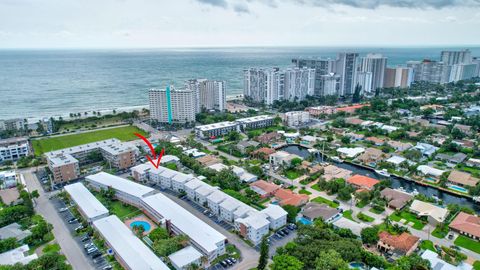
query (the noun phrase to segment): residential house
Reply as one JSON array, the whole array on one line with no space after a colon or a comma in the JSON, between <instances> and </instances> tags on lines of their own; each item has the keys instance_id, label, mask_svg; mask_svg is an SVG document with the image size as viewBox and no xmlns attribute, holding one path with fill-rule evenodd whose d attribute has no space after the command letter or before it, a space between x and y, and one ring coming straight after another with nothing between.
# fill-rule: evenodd
<instances>
[{"instance_id":1,"label":"residential house","mask_svg":"<svg viewBox=\"0 0 480 270\"><path fill-rule=\"evenodd\" d=\"M349 117L345 118L345 120L346 125L347 124L354 125L360 125L365 121L363 120L362 120L356 117Z\"/></svg>"},{"instance_id":2,"label":"residential house","mask_svg":"<svg viewBox=\"0 0 480 270\"><path fill-rule=\"evenodd\" d=\"M367 148L361 155L357 157L358 158L356 159L364 164L369 165L373 167L375 167L378 162L383 160L383 159L388 155L381 150L376 148Z\"/></svg>"},{"instance_id":3,"label":"residential house","mask_svg":"<svg viewBox=\"0 0 480 270\"><path fill-rule=\"evenodd\" d=\"M353 186L354 188L359 189L373 190L374 186L381 182L377 180L366 176L356 174L356 175L353 176L347 179L347 183Z\"/></svg>"},{"instance_id":4,"label":"residential house","mask_svg":"<svg viewBox=\"0 0 480 270\"><path fill-rule=\"evenodd\" d=\"M275 153L275 149L271 148L263 147L252 152L251 155L256 158L264 159L264 160L268 159L271 154Z\"/></svg>"},{"instance_id":5,"label":"residential house","mask_svg":"<svg viewBox=\"0 0 480 270\"><path fill-rule=\"evenodd\" d=\"M324 167L324 173L322 177L327 181L329 181L333 179L347 179L351 177L353 173L352 171L337 167L338 166L332 165L328 165Z\"/></svg>"},{"instance_id":6,"label":"residential house","mask_svg":"<svg viewBox=\"0 0 480 270\"><path fill-rule=\"evenodd\" d=\"M459 130L463 133L467 135L472 135L473 131L472 133L472 127L467 125L457 124L456 123L453 127L454 129L458 129Z\"/></svg>"},{"instance_id":7,"label":"residential house","mask_svg":"<svg viewBox=\"0 0 480 270\"><path fill-rule=\"evenodd\" d=\"M322 170L322 166L318 164L313 165L311 162L306 161L302 161L300 168L306 171L310 174L314 174L321 171Z\"/></svg>"},{"instance_id":8,"label":"residential house","mask_svg":"<svg viewBox=\"0 0 480 270\"><path fill-rule=\"evenodd\" d=\"M364 140L365 136L363 134L359 134L351 132L344 135L349 138L350 138L351 141L359 141Z\"/></svg>"},{"instance_id":9,"label":"residential house","mask_svg":"<svg viewBox=\"0 0 480 270\"><path fill-rule=\"evenodd\" d=\"M245 154L247 153L247 149L252 149L256 148L259 144L258 142L254 141L242 141L238 143L237 142L236 146L239 151L243 154Z\"/></svg>"},{"instance_id":10,"label":"residential house","mask_svg":"<svg viewBox=\"0 0 480 270\"><path fill-rule=\"evenodd\" d=\"M21 241L32 234L30 230L23 230L21 225L15 222L0 228L0 240L4 240L10 238L14 238L18 241Z\"/></svg>"},{"instance_id":11,"label":"residential house","mask_svg":"<svg viewBox=\"0 0 480 270\"><path fill-rule=\"evenodd\" d=\"M368 137L364 139L366 140L364 141L370 142L377 146L382 146L385 142L385 141L377 137Z\"/></svg>"},{"instance_id":12,"label":"residential house","mask_svg":"<svg viewBox=\"0 0 480 270\"><path fill-rule=\"evenodd\" d=\"M309 196L305 194L298 194L288 189L278 189L275 194L275 198L278 200L280 205L291 205L299 207L307 203L309 199Z\"/></svg>"},{"instance_id":13,"label":"residential house","mask_svg":"<svg viewBox=\"0 0 480 270\"><path fill-rule=\"evenodd\" d=\"M432 225L434 226L440 223L444 222L448 214L448 210L445 208L440 207L433 204L417 200L414 200L411 205L409 210L413 213L414 213L420 217L427 217L428 222Z\"/></svg>"},{"instance_id":14,"label":"residential house","mask_svg":"<svg viewBox=\"0 0 480 270\"><path fill-rule=\"evenodd\" d=\"M441 258L439 254L433 251L427 249L422 253L421 258L430 262L430 265L431 269L438 270L471 270L473 269L472 265L462 262L458 265L453 265L447 262Z\"/></svg>"},{"instance_id":15,"label":"residential house","mask_svg":"<svg viewBox=\"0 0 480 270\"><path fill-rule=\"evenodd\" d=\"M385 252L392 252L399 256L407 256L413 253L418 246L420 242L420 238L412 235L406 232L399 235L392 235L385 231L384 231L379 234L379 240L377 245L378 250Z\"/></svg>"},{"instance_id":16,"label":"residential house","mask_svg":"<svg viewBox=\"0 0 480 270\"><path fill-rule=\"evenodd\" d=\"M469 187L474 187L479 183L480 179L472 176L470 173L460 171L456 170L453 170L448 177L448 183L454 185L468 188Z\"/></svg>"},{"instance_id":17,"label":"residential house","mask_svg":"<svg viewBox=\"0 0 480 270\"><path fill-rule=\"evenodd\" d=\"M269 144L276 141L281 139L282 137L283 136L279 133L275 131L273 132L272 132L260 135L261 136L256 137L256 141L260 142L262 144Z\"/></svg>"},{"instance_id":18,"label":"residential house","mask_svg":"<svg viewBox=\"0 0 480 270\"><path fill-rule=\"evenodd\" d=\"M380 193L381 198L385 199L387 202L388 207L389 207L396 210L400 210L412 200L414 196L408 193L398 190L393 189L386 187L388 188L383 189Z\"/></svg>"},{"instance_id":19,"label":"residential house","mask_svg":"<svg viewBox=\"0 0 480 270\"><path fill-rule=\"evenodd\" d=\"M420 142L416 144L415 149L420 151L421 152L423 156L429 157L433 155L438 149L438 147L436 147L430 144L424 143L420 143Z\"/></svg>"},{"instance_id":20,"label":"residential house","mask_svg":"<svg viewBox=\"0 0 480 270\"><path fill-rule=\"evenodd\" d=\"M432 166L425 165L421 165L417 167L417 171L422 175L429 177L427 180L435 182L438 181L442 174L446 172L446 171L431 167Z\"/></svg>"},{"instance_id":21,"label":"residential house","mask_svg":"<svg viewBox=\"0 0 480 270\"><path fill-rule=\"evenodd\" d=\"M387 163L391 163L392 164L396 166L394 167L399 167L403 162L407 161L407 159L403 157L399 156L394 156L396 155L392 156L386 160Z\"/></svg>"},{"instance_id":22,"label":"residential house","mask_svg":"<svg viewBox=\"0 0 480 270\"><path fill-rule=\"evenodd\" d=\"M463 153L456 153L452 155L442 153L435 155L435 159L440 160L447 162L447 165L450 164L450 167L454 167L454 166L463 162L467 157L467 155Z\"/></svg>"},{"instance_id":23,"label":"residential house","mask_svg":"<svg viewBox=\"0 0 480 270\"><path fill-rule=\"evenodd\" d=\"M342 148L338 148L337 151L342 157L353 158L354 158L365 151L365 149L361 147L356 147L352 148L340 147Z\"/></svg>"},{"instance_id":24,"label":"residential house","mask_svg":"<svg viewBox=\"0 0 480 270\"><path fill-rule=\"evenodd\" d=\"M214 164L220 163L222 162L221 159L218 158L212 155L205 155L205 156L197 158L197 161L204 166L204 167L213 165Z\"/></svg>"},{"instance_id":25,"label":"residential house","mask_svg":"<svg viewBox=\"0 0 480 270\"><path fill-rule=\"evenodd\" d=\"M269 156L270 164L275 167L280 166L288 166L291 164L291 160L295 158L302 158L297 155L288 153L289 152L281 151L277 151Z\"/></svg>"},{"instance_id":26,"label":"residential house","mask_svg":"<svg viewBox=\"0 0 480 270\"><path fill-rule=\"evenodd\" d=\"M450 229L459 233L460 234L464 235L476 240L480 240L480 217L474 215L468 214L464 212L460 212L455 218L449 225Z\"/></svg>"},{"instance_id":27,"label":"residential house","mask_svg":"<svg viewBox=\"0 0 480 270\"><path fill-rule=\"evenodd\" d=\"M475 140L467 140L463 139L465 140L453 140L452 143L456 144L462 147L462 148L466 148L471 149L475 146L476 142Z\"/></svg>"},{"instance_id":28,"label":"residential house","mask_svg":"<svg viewBox=\"0 0 480 270\"><path fill-rule=\"evenodd\" d=\"M475 167L480 167L480 159L470 158L470 159L466 161L466 165L468 166Z\"/></svg>"},{"instance_id":29,"label":"residential house","mask_svg":"<svg viewBox=\"0 0 480 270\"><path fill-rule=\"evenodd\" d=\"M409 149L413 147L413 145L409 143L406 143L398 141L390 140L391 141L387 141L387 145L388 145L393 148L398 152L402 152Z\"/></svg>"},{"instance_id":30,"label":"residential house","mask_svg":"<svg viewBox=\"0 0 480 270\"><path fill-rule=\"evenodd\" d=\"M301 213L302 217L308 220L313 222L315 219L319 218L323 220L324 222L329 223L333 222L333 221L342 216L341 215L340 210L333 208L330 207L324 204L315 203L313 202L308 202L303 208Z\"/></svg>"},{"instance_id":31,"label":"residential house","mask_svg":"<svg viewBox=\"0 0 480 270\"><path fill-rule=\"evenodd\" d=\"M250 184L250 188L258 194L259 194L261 198L265 198L273 196L278 189L280 189L280 186L263 180L259 180Z\"/></svg>"}]
</instances>

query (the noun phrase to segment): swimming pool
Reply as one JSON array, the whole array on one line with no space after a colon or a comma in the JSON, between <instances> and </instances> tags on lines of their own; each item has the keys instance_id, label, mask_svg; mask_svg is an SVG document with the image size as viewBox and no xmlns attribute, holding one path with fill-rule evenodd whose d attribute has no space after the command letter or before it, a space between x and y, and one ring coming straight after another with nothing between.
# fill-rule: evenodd
<instances>
[{"instance_id":1,"label":"swimming pool","mask_svg":"<svg viewBox=\"0 0 480 270\"><path fill-rule=\"evenodd\" d=\"M142 226L144 228L145 232L146 232L150 231L151 227L150 223L149 223L146 221L135 221L131 223L130 226L133 229L134 226L139 226L137 227Z\"/></svg>"},{"instance_id":2,"label":"swimming pool","mask_svg":"<svg viewBox=\"0 0 480 270\"><path fill-rule=\"evenodd\" d=\"M298 219L299 222L305 225L309 225L313 224L312 221L309 220L303 217L302 217Z\"/></svg>"},{"instance_id":3,"label":"swimming pool","mask_svg":"<svg viewBox=\"0 0 480 270\"><path fill-rule=\"evenodd\" d=\"M353 262L349 264L349 268L352 269L365 269L365 264L360 262Z\"/></svg>"},{"instance_id":4,"label":"swimming pool","mask_svg":"<svg viewBox=\"0 0 480 270\"><path fill-rule=\"evenodd\" d=\"M461 187L454 185L450 185L449 188L460 192L467 193L468 193L468 190L462 187Z\"/></svg>"}]
</instances>

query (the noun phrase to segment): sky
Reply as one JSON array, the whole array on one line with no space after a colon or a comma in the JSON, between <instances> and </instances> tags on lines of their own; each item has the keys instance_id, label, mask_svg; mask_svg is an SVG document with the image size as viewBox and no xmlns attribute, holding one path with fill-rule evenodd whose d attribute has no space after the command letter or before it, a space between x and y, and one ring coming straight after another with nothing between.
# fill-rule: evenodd
<instances>
[{"instance_id":1,"label":"sky","mask_svg":"<svg viewBox=\"0 0 480 270\"><path fill-rule=\"evenodd\" d=\"M0 48L132 48L266 46L425 46L468 45L475 46L480 44L480 0L293 0L0 0Z\"/></svg>"}]
</instances>

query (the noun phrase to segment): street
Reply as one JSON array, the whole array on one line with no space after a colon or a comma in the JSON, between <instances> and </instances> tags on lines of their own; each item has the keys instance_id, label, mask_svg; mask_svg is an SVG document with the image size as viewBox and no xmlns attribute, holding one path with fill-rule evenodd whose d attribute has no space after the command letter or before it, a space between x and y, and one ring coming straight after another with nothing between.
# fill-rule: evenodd
<instances>
[{"instance_id":1,"label":"street","mask_svg":"<svg viewBox=\"0 0 480 270\"><path fill-rule=\"evenodd\" d=\"M65 256L74 269L82 270L87 269L94 269L94 268L90 261L86 256L82 249L72 236L64 221L49 199L49 194L44 192L37 178L34 174L34 168L23 170L19 173L23 173L27 187L30 191L37 190L40 196L36 200L35 210L45 218L49 223L53 225L53 233L57 242L61 246L61 251Z\"/></svg>"}]
</instances>

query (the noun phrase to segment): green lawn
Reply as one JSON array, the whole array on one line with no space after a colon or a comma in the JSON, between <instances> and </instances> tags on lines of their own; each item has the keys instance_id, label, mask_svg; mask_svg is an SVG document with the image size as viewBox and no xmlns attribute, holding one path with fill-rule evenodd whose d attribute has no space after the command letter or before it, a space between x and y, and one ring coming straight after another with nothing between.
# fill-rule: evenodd
<instances>
[{"instance_id":1,"label":"green lawn","mask_svg":"<svg viewBox=\"0 0 480 270\"><path fill-rule=\"evenodd\" d=\"M347 218L348 219L353 220L352 214L352 210L348 210L343 212L343 217Z\"/></svg>"},{"instance_id":2,"label":"green lawn","mask_svg":"<svg viewBox=\"0 0 480 270\"><path fill-rule=\"evenodd\" d=\"M454 242L455 245L465 248L472 251L480 254L480 242L467 237L462 235L461 235L457 237L457 238Z\"/></svg>"},{"instance_id":3,"label":"green lawn","mask_svg":"<svg viewBox=\"0 0 480 270\"><path fill-rule=\"evenodd\" d=\"M372 217L362 213L363 212L361 212L357 214L357 218L365 222L373 222L375 219Z\"/></svg>"},{"instance_id":4,"label":"green lawn","mask_svg":"<svg viewBox=\"0 0 480 270\"><path fill-rule=\"evenodd\" d=\"M420 248L424 250L430 250L436 252L437 252L432 241L428 240L423 240L420 245Z\"/></svg>"},{"instance_id":5,"label":"green lawn","mask_svg":"<svg viewBox=\"0 0 480 270\"><path fill-rule=\"evenodd\" d=\"M376 214L380 214L384 212L386 210L384 209L381 211L376 209L372 207L372 208L369 209L369 212Z\"/></svg>"},{"instance_id":6,"label":"green lawn","mask_svg":"<svg viewBox=\"0 0 480 270\"><path fill-rule=\"evenodd\" d=\"M60 247L59 244L55 243L51 244L48 244L44 247L42 251L45 253L55 253L60 251Z\"/></svg>"},{"instance_id":7,"label":"green lawn","mask_svg":"<svg viewBox=\"0 0 480 270\"><path fill-rule=\"evenodd\" d=\"M449 231L448 229L445 231L440 230L439 228L435 228L432 232L431 235L437 238L438 238L442 239L446 237Z\"/></svg>"},{"instance_id":8,"label":"green lawn","mask_svg":"<svg viewBox=\"0 0 480 270\"><path fill-rule=\"evenodd\" d=\"M369 202L367 201L358 201L358 203L356 203L356 207L361 208L362 208L369 204Z\"/></svg>"},{"instance_id":9,"label":"green lawn","mask_svg":"<svg viewBox=\"0 0 480 270\"><path fill-rule=\"evenodd\" d=\"M124 203L120 201L116 200L114 201L110 201L102 196L102 194L95 192L94 194L97 199L104 205L105 205L110 212L111 214L115 215L122 220L123 220L137 216L137 215L141 214L141 211L135 207Z\"/></svg>"},{"instance_id":10,"label":"green lawn","mask_svg":"<svg viewBox=\"0 0 480 270\"><path fill-rule=\"evenodd\" d=\"M293 180L301 176L301 172L298 171L293 169L288 169L290 170L286 170L285 169L284 174L288 179Z\"/></svg>"},{"instance_id":11,"label":"green lawn","mask_svg":"<svg viewBox=\"0 0 480 270\"><path fill-rule=\"evenodd\" d=\"M121 127L88 132L54 137L35 140L32 140L32 144L34 149L35 155L42 155L43 153L64 148L75 146L106 139L116 138L122 141L128 141L138 139L133 133L139 133L146 136L146 132L134 126L124 126L126 127Z\"/></svg>"},{"instance_id":12,"label":"green lawn","mask_svg":"<svg viewBox=\"0 0 480 270\"><path fill-rule=\"evenodd\" d=\"M320 196L317 197L311 200L314 202L326 204L331 207L333 208L337 208L339 205L339 204L327 199Z\"/></svg>"},{"instance_id":13,"label":"green lawn","mask_svg":"<svg viewBox=\"0 0 480 270\"><path fill-rule=\"evenodd\" d=\"M315 184L311 186L311 188L318 191L323 191L319 188L318 184Z\"/></svg>"},{"instance_id":14,"label":"green lawn","mask_svg":"<svg viewBox=\"0 0 480 270\"><path fill-rule=\"evenodd\" d=\"M297 193L302 194L311 195L312 193L310 191L303 189L302 189Z\"/></svg>"},{"instance_id":15,"label":"green lawn","mask_svg":"<svg viewBox=\"0 0 480 270\"><path fill-rule=\"evenodd\" d=\"M417 218L414 214L407 211L402 211L398 217L394 212L391 216L390 214L390 218L394 221L398 222L402 219L404 219L406 220L404 224L409 224L407 223L412 222L415 224L411 227L418 230L422 230L425 225L425 224L421 223L423 222Z\"/></svg>"},{"instance_id":16,"label":"green lawn","mask_svg":"<svg viewBox=\"0 0 480 270\"><path fill-rule=\"evenodd\" d=\"M480 261L475 261L473 265L473 269L476 270L480 270Z\"/></svg>"}]
</instances>

